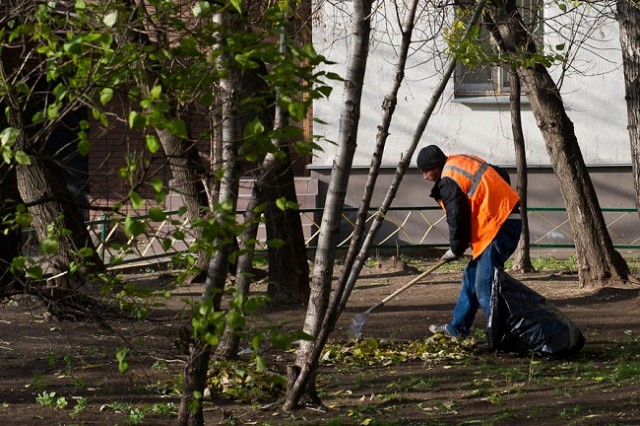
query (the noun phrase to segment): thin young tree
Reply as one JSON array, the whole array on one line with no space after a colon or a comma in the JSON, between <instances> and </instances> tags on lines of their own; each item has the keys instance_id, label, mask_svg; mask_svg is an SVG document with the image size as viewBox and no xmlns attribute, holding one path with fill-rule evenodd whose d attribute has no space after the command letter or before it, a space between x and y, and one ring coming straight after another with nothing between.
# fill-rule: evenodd
<instances>
[{"instance_id":1,"label":"thin young tree","mask_svg":"<svg viewBox=\"0 0 640 426\"><path fill-rule=\"evenodd\" d=\"M311 392L315 390L315 379L318 360L323 346L345 306L366 258L369 249L396 194L420 139L437 104L455 68L456 60L454 56L449 59L440 82L435 89L421 118L411 143L398 165L394 179L380 207L379 212L364 238L351 243L350 251L347 260L351 266L345 268L345 274L341 275L329 308L326 313L308 362L300 371L300 375L307 374L308 378L308 396L319 397ZM379 128L377 147L372 163L370 174L362 202L365 206L369 203L373 184L378 167L378 156L382 155L386 133L392 117L394 99L402 79L406 58L411 40L411 36L416 4L412 2L408 6L403 27L403 37L398 64L396 68L396 76L386 100L383 104L382 121ZM478 21L484 5L482 0L476 7L468 23L468 28ZM288 400L289 407L296 406ZM361 205L359 212L365 211ZM469 35L466 31L463 39Z\"/></svg>"},{"instance_id":2,"label":"thin young tree","mask_svg":"<svg viewBox=\"0 0 640 426\"><path fill-rule=\"evenodd\" d=\"M527 207L528 203L527 198L528 176L525 142L522 126L521 113L521 86L519 78L516 71L513 68L509 74L510 88L510 110L512 130L514 142L516 165L516 174L517 180L516 187L520 200L520 208L522 220L522 230L520 239L517 247L512 256L512 270L520 273L531 272L535 270L531 261L530 252L530 232L528 222Z\"/></svg>"},{"instance_id":3,"label":"thin young tree","mask_svg":"<svg viewBox=\"0 0 640 426\"><path fill-rule=\"evenodd\" d=\"M360 105L369 48L369 37L371 29L371 16L372 0L355 0L353 4L352 42L348 60L344 88L343 108L340 123L340 134L338 142L338 152L334 161L325 204L313 269L310 295L303 330L307 334L316 337L321 329L327 309L330 294L338 232L340 228L341 214L344 204L351 166L356 147L358 125L360 117ZM295 364L289 368L287 393L284 404L284 409L292 409L298 406L303 396L317 402L319 398L311 375L315 373L312 366L312 354L315 346L312 340L302 340L297 350Z\"/></svg>"}]
</instances>

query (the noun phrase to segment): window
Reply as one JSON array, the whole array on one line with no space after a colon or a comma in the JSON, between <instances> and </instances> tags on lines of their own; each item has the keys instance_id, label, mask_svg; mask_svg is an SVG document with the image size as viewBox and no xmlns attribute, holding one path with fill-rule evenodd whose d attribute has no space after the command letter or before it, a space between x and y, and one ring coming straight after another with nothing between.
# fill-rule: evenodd
<instances>
[{"instance_id":1,"label":"window","mask_svg":"<svg viewBox=\"0 0 640 426\"><path fill-rule=\"evenodd\" d=\"M487 65L482 67L471 70L466 66L459 64L456 68L454 76L455 88L455 97L474 96L484 96L509 95L509 73L506 66ZM539 46L542 46L543 38L542 11L542 0L517 0L523 20L533 34ZM488 30L483 26L480 37L487 50L497 50L497 47L491 37Z\"/></svg>"}]
</instances>

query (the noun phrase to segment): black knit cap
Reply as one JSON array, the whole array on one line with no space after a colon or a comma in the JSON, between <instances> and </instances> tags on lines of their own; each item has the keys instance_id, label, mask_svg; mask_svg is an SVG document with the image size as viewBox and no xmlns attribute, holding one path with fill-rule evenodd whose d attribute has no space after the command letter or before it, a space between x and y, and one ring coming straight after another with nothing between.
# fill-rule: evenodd
<instances>
[{"instance_id":1,"label":"black knit cap","mask_svg":"<svg viewBox=\"0 0 640 426\"><path fill-rule=\"evenodd\" d=\"M447 157L438 146L430 145L422 149L421 149L417 157L417 168L422 172L437 168L442 168L446 161Z\"/></svg>"}]
</instances>

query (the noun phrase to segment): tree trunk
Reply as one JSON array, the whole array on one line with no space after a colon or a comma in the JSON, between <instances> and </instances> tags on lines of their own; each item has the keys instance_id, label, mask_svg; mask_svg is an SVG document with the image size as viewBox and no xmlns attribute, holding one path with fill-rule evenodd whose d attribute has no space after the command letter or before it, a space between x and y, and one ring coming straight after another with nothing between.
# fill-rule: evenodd
<instances>
[{"instance_id":1,"label":"tree trunk","mask_svg":"<svg viewBox=\"0 0 640 426\"><path fill-rule=\"evenodd\" d=\"M533 112L544 139L546 148L559 184L573 232L579 266L579 280L581 285L600 285L609 280L627 280L629 273L628 266L620 254L613 248L591 179L586 168L574 130L573 124L567 115L558 88L545 67L541 63L531 67L518 67L518 73L525 91L531 103ZM534 41L527 32L517 9L515 0L505 0L490 3L487 8L496 27L492 34L501 38L497 44L509 54L515 57L524 52L536 52L536 47Z\"/></svg>"},{"instance_id":2,"label":"tree trunk","mask_svg":"<svg viewBox=\"0 0 640 426\"><path fill-rule=\"evenodd\" d=\"M202 397L206 384L209 360L210 360L210 347L200 344L193 343L189 347L189 355L185 366L182 393L177 422L178 426L204 426L204 416L202 408ZM200 394L200 398L195 397Z\"/></svg>"},{"instance_id":3,"label":"tree trunk","mask_svg":"<svg viewBox=\"0 0 640 426\"><path fill-rule=\"evenodd\" d=\"M264 191L267 199L267 209L265 213L267 236L268 240L280 240L285 243L281 246L268 246L269 271L268 293L274 305L285 304L298 304L308 302L309 294L309 268L300 212L295 208L280 209L275 202L281 198L298 204L291 164L290 157L287 153L286 160L272 159L277 162L274 168L265 178L266 179Z\"/></svg>"},{"instance_id":4,"label":"tree trunk","mask_svg":"<svg viewBox=\"0 0 640 426\"><path fill-rule=\"evenodd\" d=\"M58 246L55 252L47 256L47 261L55 277L48 280L50 285L69 287L83 284L85 273L104 271L104 265L97 253L84 222L84 219L70 192L59 173L55 159L44 153L46 143L52 132L63 125L75 128L79 124L67 118L76 112L70 107L65 110L67 115L62 114L56 122L47 122L45 128L41 125L29 126L35 113L44 110L53 83L45 81L45 77L37 70L30 69L33 76L30 80L32 89L27 100L21 99L17 93L9 91L3 94L2 105L8 118L6 124L20 131L14 147L15 151L23 151L29 155L30 164L17 164L15 178L20 196L33 216L32 225L40 242L48 238L57 241ZM3 52L0 68L0 77L10 85L21 77L26 65L12 57L8 58L9 52ZM81 259L77 254L81 248L91 248L91 254ZM72 262L80 264L76 274L71 274L70 267ZM60 145L64 147L64 140Z\"/></svg>"},{"instance_id":5,"label":"tree trunk","mask_svg":"<svg viewBox=\"0 0 640 426\"><path fill-rule=\"evenodd\" d=\"M58 249L47 258L55 278L50 279L50 284L58 286L69 287L83 284L83 275L90 271L104 271L104 264L98 255L79 211L62 179L56 172L56 165L40 152L44 142L38 143L30 140L23 124L28 121L13 94L7 94L6 99L10 113L8 125L21 131L15 145L15 149L25 151L30 157L30 165L16 165L16 176L17 186L20 196L33 216L32 226L40 243L49 237L58 241ZM71 276L69 268L72 262L80 262L84 265L79 270L79 275ZM91 248L92 254L81 260L76 254L81 248ZM32 111L29 106L26 111ZM30 118L30 113L25 114ZM51 225L53 230L48 229Z\"/></svg>"},{"instance_id":6,"label":"tree trunk","mask_svg":"<svg viewBox=\"0 0 640 426\"><path fill-rule=\"evenodd\" d=\"M531 262L530 253L530 235L528 223L527 206L527 190L528 184L527 165L525 143L521 118L521 87L519 78L516 71L510 72L510 110L515 152L517 180L516 188L520 198L520 207L522 218L522 233L517 248L512 257L512 270L519 273L532 272L535 270Z\"/></svg>"},{"instance_id":7,"label":"tree trunk","mask_svg":"<svg viewBox=\"0 0 640 426\"><path fill-rule=\"evenodd\" d=\"M265 213L267 240L280 240L285 243L280 246L270 245L268 249L269 269L269 278L268 293L274 305L283 304L294 304L305 303L309 298L310 291L309 284L309 267L300 213L297 208L289 208L281 209L277 204L278 198L297 204L297 197L292 167L291 153L288 142L284 140L273 140L274 144L282 155L277 156L273 153L268 153L262 163L262 178L258 180L260 192L266 197L267 209ZM288 113L276 102L273 125L274 129L283 129L288 123ZM281 48L284 52L284 41L286 36L283 32Z\"/></svg>"},{"instance_id":8,"label":"tree trunk","mask_svg":"<svg viewBox=\"0 0 640 426\"><path fill-rule=\"evenodd\" d=\"M215 237L214 252L208 269L203 298L213 297L215 310L219 308L221 293L224 287L228 269L228 256L236 236L230 234L224 225L229 215L235 215L239 188L239 177L238 146L242 140L242 119L238 111L238 95L241 91L241 78L237 69L228 69L229 63L227 56L223 55L220 67L228 72L228 77L221 79L220 85L222 132L222 163L223 171L217 203L220 206L227 205L226 210L215 212L216 220L221 225L219 228L222 234ZM229 25L226 19L218 15L221 25Z\"/></svg>"},{"instance_id":9,"label":"tree trunk","mask_svg":"<svg viewBox=\"0 0 640 426\"><path fill-rule=\"evenodd\" d=\"M256 213L256 207L262 203L264 198L257 184L254 184L251 197L245 211L244 218L245 227L242 235L239 239L239 255L237 263L236 278L235 287L245 296L249 295L250 283L254 277L253 270L253 264L255 244L254 242L258 232L260 213ZM231 359L236 358L239 351L240 335L233 328L226 326L221 341L216 350L215 357L221 359Z\"/></svg>"},{"instance_id":10,"label":"tree trunk","mask_svg":"<svg viewBox=\"0 0 640 426\"><path fill-rule=\"evenodd\" d=\"M238 95L240 91L240 76L238 70L231 67L229 55L222 55L219 65L228 75L220 81L221 88L220 92L222 129L222 161L223 173L220 184L219 194L216 205L220 206L218 211L214 212L218 233L214 238L214 252L211 258L207 273L202 299L206 301L212 300L214 310L219 312L229 266L229 255L231 248L236 240L236 236L226 225L228 220L235 221L239 184L238 144L242 141L242 123L238 113ZM190 366L192 360L190 358L187 366L192 374L198 374L202 376L189 378L196 384L203 384L206 377L206 367L199 369L195 366ZM221 13L216 15L215 19L221 28L233 31L232 24L227 16ZM194 344L198 352L208 352L212 349L207 342L198 341ZM196 411L189 414L196 419L202 418L202 409L200 405ZM204 387L195 390L202 394ZM183 391L183 400L187 396ZM199 426L204 423L192 423Z\"/></svg>"},{"instance_id":11,"label":"tree trunk","mask_svg":"<svg viewBox=\"0 0 640 426\"><path fill-rule=\"evenodd\" d=\"M157 133L165 154L175 182L175 188L180 193L183 202L187 209L186 213L190 223L202 218L209 212L209 201L205 190L206 180L205 171L198 151L194 143L180 138L165 130L156 129ZM210 258L209 251L201 245L194 265L196 272L189 275L185 280L187 284L205 277ZM193 237L197 243L202 243L204 229L200 226L192 227Z\"/></svg>"},{"instance_id":12,"label":"tree trunk","mask_svg":"<svg viewBox=\"0 0 640 426\"><path fill-rule=\"evenodd\" d=\"M353 4L354 9L352 33L353 38L344 88L344 102L340 122L339 150L334 161L320 231L313 272L311 290L303 330L314 337L318 335L326 312L331 288L336 244L341 222L341 214L344 204L351 166L357 143L357 130L360 117L360 104L369 46L369 38L371 27L371 12L372 0L355 0ZM295 382L290 383L284 405L285 409L297 408L304 394L313 399L317 399L315 392L315 384L310 379L316 369L308 367L314 347L313 341L301 341L297 352L294 370L300 374L294 374L289 378Z\"/></svg>"},{"instance_id":13,"label":"tree trunk","mask_svg":"<svg viewBox=\"0 0 640 426\"><path fill-rule=\"evenodd\" d=\"M628 126L630 141L632 169L636 194L636 207L640 216L640 9L637 3L630 0L617 0L617 20L619 25L620 39L622 53L625 89L625 99L627 104Z\"/></svg>"}]
</instances>

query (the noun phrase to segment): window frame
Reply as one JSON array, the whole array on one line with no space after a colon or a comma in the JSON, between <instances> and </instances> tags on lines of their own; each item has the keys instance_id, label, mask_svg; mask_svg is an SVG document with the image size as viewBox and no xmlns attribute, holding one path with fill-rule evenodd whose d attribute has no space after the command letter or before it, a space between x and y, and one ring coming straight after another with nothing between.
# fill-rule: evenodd
<instances>
[{"instance_id":1,"label":"window frame","mask_svg":"<svg viewBox=\"0 0 640 426\"><path fill-rule=\"evenodd\" d=\"M475 70L468 70L466 66L462 64L457 64L454 73L454 98L477 97L485 97L508 96L510 93L509 74L509 70L506 65L486 65ZM544 0L517 0L519 9L523 18L528 24L538 46L543 46L544 39L543 20L543 12ZM497 49L496 45L489 33L484 23L482 23L481 36L485 38L485 42L493 49ZM465 82L464 79L468 76L477 81Z\"/></svg>"}]
</instances>

